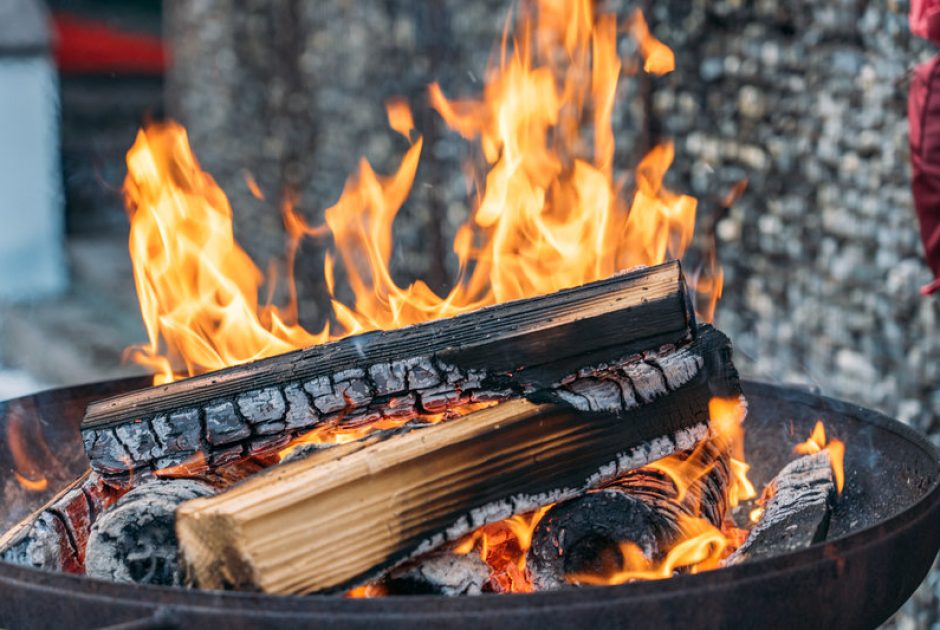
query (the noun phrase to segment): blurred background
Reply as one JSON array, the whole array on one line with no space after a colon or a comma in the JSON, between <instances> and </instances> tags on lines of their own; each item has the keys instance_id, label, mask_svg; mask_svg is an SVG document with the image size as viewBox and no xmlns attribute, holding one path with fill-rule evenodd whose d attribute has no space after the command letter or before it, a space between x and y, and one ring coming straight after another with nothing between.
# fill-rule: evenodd
<instances>
[{"instance_id":1,"label":"blurred background","mask_svg":"<svg viewBox=\"0 0 940 630\"><path fill-rule=\"evenodd\" d=\"M185 124L198 159L226 191L234 208L236 236L260 266L284 256L284 236L279 209L288 193L298 194L298 209L313 223L335 201L362 154L382 173L393 169L407 145L387 128L383 103L392 95L408 98L427 144L412 195L396 222L395 273L402 281L422 277L435 289L447 288L454 265L450 242L469 211L462 167L468 146L427 107L426 85L436 79L448 95L475 94L502 27L509 0L320 0L314 3L297 0L1 0L0 5L0 399L39 389L141 372L121 358L125 346L146 340L137 305L127 247L128 225L121 192L125 153L144 122L171 116ZM881 410L926 432L940 445L940 298L919 296L918 288L932 280L922 255L910 188L906 107L910 68L937 52L907 31L907 0L626 0L603 4L624 13L643 7L655 35L675 50L678 70L658 80L640 76L622 83L615 118L618 169L628 171L658 139L674 138L677 156L668 180L672 189L699 197L699 230L714 231L726 282L716 322L735 342L737 365L748 378L798 383ZM323 243L306 242L298 267L303 320L316 323L323 315L322 256L312 255ZM917 629L940 623L940 574L936 572L890 624ZM720 197L744 177L749 187L728 213L718 213ZM251 195L245 173L253 175L266 200Z\"/></svg>"}]
</instances>

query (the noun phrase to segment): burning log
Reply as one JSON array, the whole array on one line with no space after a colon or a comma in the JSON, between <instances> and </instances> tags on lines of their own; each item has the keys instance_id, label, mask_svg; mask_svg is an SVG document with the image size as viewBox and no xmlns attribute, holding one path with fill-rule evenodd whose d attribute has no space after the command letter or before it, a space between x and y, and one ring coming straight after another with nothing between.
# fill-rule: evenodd
<instances>
[{"instance_id":1,"label":"burning log","mask_svg":"<svg viewBox=\"0 0 940 630\"><path fill-rule=\"evenodd\" d=\"M403 417L439 412L470 402L504 400L570 379L585 365L610 362L666 344L678 344L694 335L694 321L679 264L672 262L548 295L501 304L455 317L391 331L369 333L90 404L81 430L93 469L106 477L176 466L201 452L210 467L283 448L291 438L328 421L354 426L386 417ZM620 397L618 384L608 384L597 395ZM651 366L649 379L661 378Z\"/></svg>"},{"instance_id":2,"label":"burning log","mask_svg":"<svg viewBox=\"0 0 940 630\"><path fill-rule=\"evenodd\" d=\"M0 561L48 570L75 573L84 573L85 546L91 526L97 515L113 502L113 498L94 473L86 473L64 489L38 510L0 536Z\"/></svg>"},{"instance_id":3,"label":"burning log","mask_svg":"<svg viewBox=\"0 0 940 630\"><path fill-rule=\"evenodd\" d=\"M215 488L197 480L181 479L146 483L125 494L110 510L96 520L91 529L85 553L85 570L88 575L114 581L173 586L180 586L183 582L178 560L178 548L175 531L175 510L184 501L215 494Z\"/></svg>"},{"instance_id":4,"label":"burning log","mask_svg":"<svg viewBox=\"0 0 940 630\"><path fill-rule=\"evenodd\" d=\"M20 565L79 574L86 572L86 551L93 525L108 517L110 508L121 498L121 492L102 480L96 473L89 471L61 491L47 503L0 536L0 560ZM203 471L197 481L217 489L224 488L272 464L263 459L251 458L217 471ZM190 471L180 469L179 474L190 475ZM148 483L147 488L158 487L160 484Z\"/></svg>"},{"instance_id":5,"label":"burning log","mask_svg":"<svg viewBox=\"0 0 940 630\"><path fill-rule=\"evenodd\" d=\"M256 589L278 593L308 593L342 588L360 582L485 524L567 498L678 450L690 449L708 434L708 402L717 391L725 394L738 388L727 337L705 326L690 344L658 355L648 355L617 366L581 371L585 376L544 395L542 403L516 399L457 419L368 444L351 443L318 452L305 459L269 469L218 496L184 503L178 510L177 531L185 564L200 587Z\"/></svg>"},{"instance_id":6,"label":"burning log","mask_svg":"<svg viewBox=\"0 0 940 630\"><path fill-rule=\"evenodd\" d=\"M774 556L805 548L815 543L825 540L828 530L831 510L837 491L830 450L823 450L816 453L801 457L785 466L769 485L766 493L770 495L761 518L752 529L745 541L723 564L728 565Z\"/></svg>"},{"instance_id":7,"label":"burning log","mask_svg":"<svg viewBox=\"0 0 940 630\"><path fill-rule=\"evenodd\" d=\"M578 574L604 575L621 562L620 545L632 542L648 560L660 560L681 535L680 519L682 515L703 517L714 526L721 527L727 507L727 489L731 481L730 454L710 439L681 458L706 472L696 479L681 493L674 480L661 470L653 468L634 469L602 487L553 507L543 516L535 530L527 557L527 565L535 590L556 590L567 585L567 576Z\"/></svg>"}]
</instances>

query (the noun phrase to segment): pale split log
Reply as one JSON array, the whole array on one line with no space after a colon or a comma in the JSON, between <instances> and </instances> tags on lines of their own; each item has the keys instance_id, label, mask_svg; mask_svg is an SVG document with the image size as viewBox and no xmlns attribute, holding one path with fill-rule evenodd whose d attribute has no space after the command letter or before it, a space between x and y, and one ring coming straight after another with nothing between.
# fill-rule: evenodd
<instances>
[{"instance_id":1,"label":"pale split log","mask_svg":"<svg viewBox=\"0 0 940 630\"><path fill-rule=\"evenodd\" d=\"M417 554L426 553L485 524L572 497L593 486L676 451L690 449L708 434L708 402L714 394L740 393L734 369L714 369L729 380L713 381L706 369L690 370L688 360L669 361L687 351L702 359L694 364L705 366L731 354L727 337L706 326L690 345L670 349L662 357L642 354L619 366L603 365L581 372L600 382L612 383L607 374L623 376L636 395L622 398L619 413L612 412L611 398L583 389L569 401L586 409L607 410L582 412L563 403L558 392L545 391L539 403L516 399L448 422L365 445L349 444L317 452L309 458L271 469L216 497L189 502L180 507L177 526L183 557L197 583L204 588L240 588L282 593L305 593L342 588L374 576ZM658 385L634 386L627 366L642 364L645 375L650 367L659 374Z\"/></svg>"},{"instance_id":2,"label":"pale split log","mask_svg":"<svg viewBox=\"0 0 940 630\"><path fill-rule=\"evenodd\" d=\"M721 527L727 508L727 488L731 480L730 453L710 440L679 456L709 471L692 482L681 500L673 480L660 470L645 468L629 471L612 481L571 500L555 505L543 516L534 530L526 561L534 589L539 591L554 590L567 586L569 576L576 574L602 574L619 568L620 544L634 544L650 562L660 561L682 534L680 519L684 516L700 516L716 527Z\"/></svg>"},{"instance_id":3,"label":"pale split log","mask_svg":"<svg viewBox=\"0 0 940 630\"><path fill-rule=\"evenodd\" d=\"M540 390L564 378L574 379L582 366L622 360L625 356L687 341L696 331L680 266L672 262L556 293L493 306L464 315L395 330L369 333L94 403L88 407L81 431L93 469L105 476L121 476L179 465L201 453L210 465L221 465L237 457L277 451L291 438L325 422L358 425L384 417L400 417L436 413L471 402L504 400ZM633 375L640 390L658 387L656 371L639 362Z\"/></svg>"},{"instance_id":4,"label":"pale split log","mask_svg":"<svg viewBox=\"0 0 940 630\"><path fill-rule=\"evenodd\" d=\"M584 448L591 455L575 459L565 443L574 429L569 426L544 433L545 426L557 420L558 407L511 400L499 407L525 407L532 425L542 425L538 431L514 435L512 419L500 416L501 431L486 423L487 435L495 440L473 445L479 456L451 473L436 477L430 461L416 461L406 471L388 464L410 450L393 439L375 445L393 450L377 453L371 447L332 461L317 460L299 476L289 467L307 463L303 461L275 469L214 499L197 500L179 507L177 526L182 555L197 585L203 588L231 588L283 593L303 593L341 589L377 575L411 556L426 553L481 526L576 495L605 478L603 471L640 466L675 451L678 446L689 447L709 433L704 421L629 450L610 451L612 421ZM508 444L528 442L538 455L510 452L516 449L494 443L503 440ZM399 436L415 442L418 437L434 440L430 433L446 424ZM455 457L452 447L433 451ZM587 425L594 420L581 416L576 422ZM336 485L336 480L347 476L345 487ZM650 412L661 418L665 410L657 409ZM471 423L457 422L450 427L466 426Z\"/></svg>"},{"instance_id":5,"label":"pale split log","mask_svg":"<svg viewBox=\"0 0 940 630\"><path fill-rule=\"evenodd\" d=\"M723 564L728 565L765 558L803 549L826 539L832 507L837 495L835 481L829 451L825 449L817 453L806 455L787 464L769 485L768 491L772 493L761 517L751 530L746 540Z\"/></svg>"}]
</instances>

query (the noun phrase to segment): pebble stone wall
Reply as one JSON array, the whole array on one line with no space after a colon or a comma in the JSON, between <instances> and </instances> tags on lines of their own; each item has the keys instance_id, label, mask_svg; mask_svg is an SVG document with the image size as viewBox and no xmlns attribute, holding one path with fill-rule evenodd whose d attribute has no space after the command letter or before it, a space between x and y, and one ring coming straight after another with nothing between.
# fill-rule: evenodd
<instances>
[{"instance_id":1,"label":"pebble stone wall","mask_svg":"<svg viewBox=\"0 0 940 630\"><path fill-rule=\"evenodd\" d=\"M750 188L717 229L726 284L717 323L735 341L735 362L745 375L772 381L801 382L819 387L825 393L876 408L915 426L940 444L940 297L920 297L917 288L931 280L922 255L910 191L906 98L908 70L934 53L929 44L911 36L907 26L908 2L896 0L678 0L653 3L654 31L677 50L678 70L655 87L653 106L655 123L663 135L677 138L676 187L705 199L747 176ZM891 623L899 628L928 628L940 623L940 573L936 569L915 597Z\"/></svg>"}]
</instances>

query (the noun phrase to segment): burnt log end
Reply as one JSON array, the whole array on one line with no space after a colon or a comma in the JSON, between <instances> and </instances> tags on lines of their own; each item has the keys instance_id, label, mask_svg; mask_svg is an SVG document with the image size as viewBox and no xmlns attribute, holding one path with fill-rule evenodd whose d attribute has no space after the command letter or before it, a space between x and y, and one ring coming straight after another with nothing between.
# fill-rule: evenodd
<instances>
[{"instance_id":1,"label":"burnt log end","mask_svg":"<svg viewBox=\"0 0 940 630\"><path fill-rule=\"evenodd\" d=\"M187 479L166 481L152 481L132 490L119 500L113 508L98 518L91 529L86 549L85 563L86 573L93 577L122 582L175 586L183 584L178 555L178 548L175 530L175 510L182 501L213 495L215 491L209 484Z\"/></svg>"}]
</instances>

